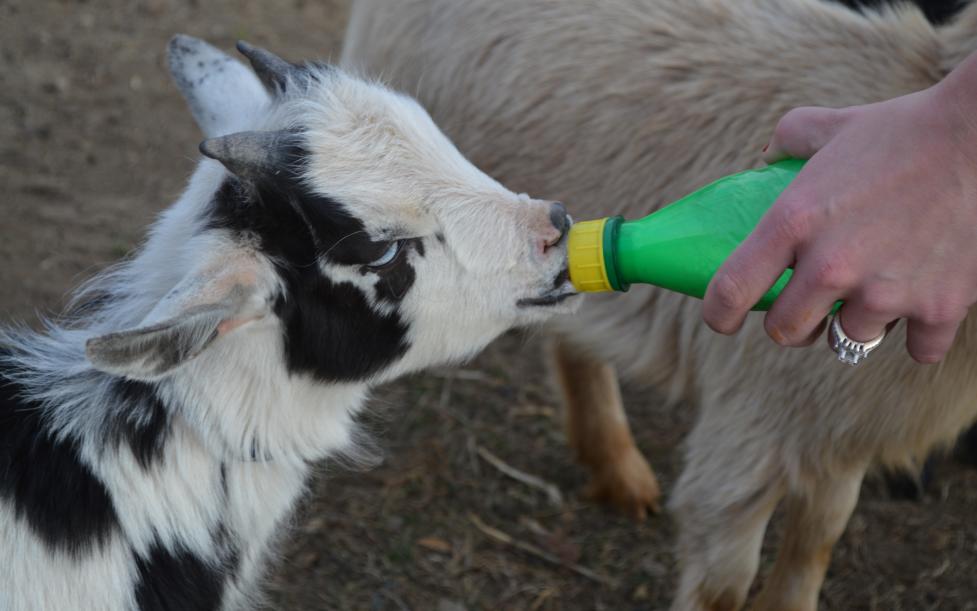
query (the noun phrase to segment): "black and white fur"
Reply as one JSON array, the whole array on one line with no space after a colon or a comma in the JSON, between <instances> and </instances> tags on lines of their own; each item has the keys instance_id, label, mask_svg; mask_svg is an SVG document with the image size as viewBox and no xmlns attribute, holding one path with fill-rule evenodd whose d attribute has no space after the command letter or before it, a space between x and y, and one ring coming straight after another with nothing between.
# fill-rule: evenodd
<instances>
[{"instance_id":1,"label":"black and white fur","mask_svg":"<svg viewBox=\"0 0 977 611\"><path fill-rule=\"evenodd\" d=\"M504 330L572 309L563 238L567 221L561 206L512 193L468 163L413 100L323 65L293 65L244 44L259 76L204 42L180 35L169 44L171 70L207 138L202 160L182 197L157 220L139 253L84 286L64 321L48 323L44 331L6 330L0 341L0 609L225 609L249 606L275 540L307 483L312 462L354 449L354 417L374 385L433 364L467 358ZM242 163L241 156L261 157L263 163Z\"/></svg>"}]
</instances>

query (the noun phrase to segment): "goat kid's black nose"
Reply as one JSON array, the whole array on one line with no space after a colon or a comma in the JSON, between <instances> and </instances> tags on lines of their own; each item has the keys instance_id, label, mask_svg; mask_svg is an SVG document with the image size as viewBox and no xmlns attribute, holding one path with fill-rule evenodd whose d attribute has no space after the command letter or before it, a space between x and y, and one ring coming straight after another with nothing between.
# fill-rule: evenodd
<instances>
[{"instance_id":1,"label":"goat kid's black nose","mask_svg":"<svg viewBox=\"0 0 977 611\"><path fill-rule=\"evenodd\" d=\"M549 215L552 224L560 233L561 239L568 229L569 223L566 208L561 202L552 202Z\"/></svg>"}]
</instances>

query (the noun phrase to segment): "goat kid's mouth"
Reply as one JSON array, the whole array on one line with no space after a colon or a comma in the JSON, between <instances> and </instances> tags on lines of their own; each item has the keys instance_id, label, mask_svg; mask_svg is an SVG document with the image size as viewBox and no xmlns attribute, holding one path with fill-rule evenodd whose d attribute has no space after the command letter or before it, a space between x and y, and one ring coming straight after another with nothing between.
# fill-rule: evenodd
<instances>
[{"instance_id":1,"label":"goat kid's mouth","mask_svg":"<svg viewBox=\"0 0 977 611\"><path fill-rule=\"evenodd\" d=\"M538 297L530 298L524 298L517 301L517 305L521 307L550 306L558 304L566 299L579 295L575 292L567 292L558 294L549 293Z\"/></svg>"},{"instance_id":2,"label":"goat kid's mouth","mask_svg":"<svg viewBox=\"0 0 977 611\"><path fill-rule=\"evenodd\" d=\"M536 297L522 298L517 301L517 306L522 307L529 307L552 306L560 303L569 298L579 294L570 282L568 269L564 268L554 279L552 289Z\"/></svg>"}]
</instances>

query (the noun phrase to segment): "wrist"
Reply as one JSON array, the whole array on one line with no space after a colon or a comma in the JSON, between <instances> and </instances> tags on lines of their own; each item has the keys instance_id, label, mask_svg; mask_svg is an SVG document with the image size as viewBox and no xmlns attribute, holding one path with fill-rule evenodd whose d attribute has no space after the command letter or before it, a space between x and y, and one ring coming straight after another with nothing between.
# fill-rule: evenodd
<instances>
[{"instance_id":1,"label":"wrist","mask_svg":"<svg viewBox=\"0 0 977 611\"><path fill-rule=\"evenodd\" d=\"M952 71L948 76L925 92L928 98L926 112L943 123L947 129L947 135L961 147L967 150L977 151L977 54L973 54Z\"/></svg>"}]
</instances>

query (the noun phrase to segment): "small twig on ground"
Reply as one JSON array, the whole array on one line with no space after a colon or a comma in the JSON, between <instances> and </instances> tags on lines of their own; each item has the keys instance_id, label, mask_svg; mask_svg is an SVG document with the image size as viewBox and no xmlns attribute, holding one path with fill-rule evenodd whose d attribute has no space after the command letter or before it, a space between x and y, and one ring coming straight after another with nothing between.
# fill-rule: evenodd
<instances>
[{"instance_id":1,"label":"small twig on ground","mask_svg":"<svg viewBox=\"0 0 977 611\"><path fill-rule=\"evenodd\" d=\"M488 525L473 513L469 513L469 519L477 529L487 536L497 541L514 547L555 565L564 567L588 579L612 588L616 587L615 582L608 578L578 564L568 564L551 554L534 545L516 539L504 532Z\"/></svg>"},{"instance_id":2,"label":"small twig on ground","mask_svg":"<svg viewBox=\"0 0 977 611\"><path fill-rule=\"evenodd\" d=\"M553 511L544 511L532 513L536 519L547 519L568 514L580 512L584 512L592 510L595 506L594 504L580 502L572 504L568 504Z\"/></svg>"},{"instance_id":3,"label":"small twig on ground","mask_svg":"<svg viewBox=\"0 0 977 611\"><path fill-rule=\"evenodd\" d=\"M451 393L455 377L446 377L443 386L438 406L440 411L444 412L450 402Z\"/></svg>"},{"instance_id":4,"label":"small twig on ground","mask_svg":"<svg viewBox=\"0 0 977 611\"><path fill-rule=\"evenodd\" d=\"M530 532L539 537L549 536L551 533L544 528L536 519L524 516L519 519L521 524L527 528Z\"/></svg>"},{"instance_id":5,"label":"small twig on ground","mask_svg":"<svg viewBox=\"0 0 977 611\"><path fill-rule=\"evenodd\" d=\"M529 611L539 611L547 601L555 595L556 591L550 587L545 587L539 594L529 607Z\"/></svg>"},{"instance_id":6,"label":"small twig on ground","mask_svg":"<svg viewBox=\"0 0 977 611\"><path fill-rule=\"evenodd\" d=\"M381 596L394 603L402 611L411 611L410 607L398 596L386 588L384 588L376 592L375 596Z\"/></svg>"},{"instance_id":7,"label":"small twig on ground","mask_svg":"<svg viewBox=\"0 0 977 611\"><path fill-rule=\"evenodd\" d=\"M509 465L483 447L477 445L477 452L486 461L504 474L528 486L535 488L544 492L554 506L562 506L563 502L563 498L558 488L554 485L536 476L524 472Z\"/></svg>"},{"instance_id":8,"label":"small twig on ground","mask_svg":"<svg viewBox=\"0 0 977 611\"><path fill-rule=\"evenodd\" d=\"M466 446L467 451L473 472L476 478L481 478L481 473L480 464L478 460L477 451L478 446L473 435L468 435Z\"/></svg>"},{"instance_id":9,"label":"small twig on ground","mask_svg":"<svg viewBox=\"0 0 977 611\"><path fill-rule=\"evenodd\" d=\"M479 370L469 369L436 369L427 371L427 375L440 378L455 378L468 381L484 382L493 385L504 385L505 381Z\"/></svg>"},{"instance_id":10,"label":"small twig on ground","mask_svg":"<svg viewBox=\"0 0 977 611\"><path fill-rule=\"evenodd\" d=\"M944 558L939 566L931 570L923 572L921 576L925 579L934 579L943 575L951 566L951 562L949 558Z\"/></svg>"},{"instance_id":11,"label":"small twig on ground","mask_svg":"<svg viewBox=\"0 0 977 611\"><path fill-rule=\"evenodd\" d=\"M517 407L513 408L510 413L516 417L544 417L552 420L556 418L556 411L550 406L538 404L522 403Z\"/></svg>"}]
</instances>

